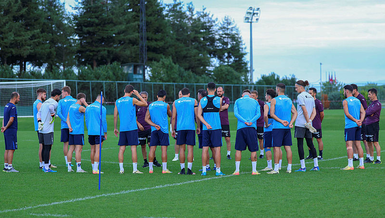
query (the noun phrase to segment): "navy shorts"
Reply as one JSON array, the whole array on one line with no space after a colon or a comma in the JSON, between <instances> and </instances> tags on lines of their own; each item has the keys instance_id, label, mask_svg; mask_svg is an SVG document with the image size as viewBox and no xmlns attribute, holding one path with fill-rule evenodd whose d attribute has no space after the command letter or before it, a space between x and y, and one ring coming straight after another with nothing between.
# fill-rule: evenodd
<instances>
[{"instance_id":1,"label":"navy shorts","mask_svg":"<svg viewBox=\"0 0 385 218\"><path fill-rule=\"evenodd\" d=\"M69 139L69 145L84 145L84 135L82 134L70 134Z\"/></svg>"},{"instance_id":2,"label":"navy shorts","mask_svg":"<svg viewBox=\"0 0 385 218\"><path fill-rule=\"evenodd\" d=\"M242 128L237 130L236 137L235 146L235 150L241 151L246 150L246 146L247 147L250 152L254 152L258 151L258 145L257 132L254 127L245 127L247 128Z\"/></svg>"},{"instance_id":3,"label":"navy shorts","mask_svg":"<svg viewBox=\"0 0 385 218\"><path fill-rule=\"evenodd\" d=\"M177 145L185 145L183 144L191 145L195 146L196 140L195 134L195 130L180 130L179 132L178 130Z\"/></svg>"},{"instance_id":4,"label":"navy shorts","mask_svg":"<svg viewBox=\"0 0 385 218\"><path fill-rule=\"evenodd\" d=\"M268 148L272 147L272 131L268 131L264 132L264 148Z\"/></svg>"},{"instance_id":5,"label":"navy shorts","mask_svg":"<svg viewBox=\"0 0 385 218\"><path fill-rule=\"evenodd\" d=\"M147 129L149 130L140 131L139 129L138 133L139 143L140 145L144 145L147 143L145 142L150 143L151 139L151 133L152 135L151 129Z\"/></svg>"},{"instance_id":6,"label":"navy shorts","mask_svg":"<svg viewBox=\"0 0 385 218\"><path fill-rule=\"evenodd\" d=\"M377 122L367 125L365 125L366 129L365 131L366 133L365 137L368 142L378 142L379 134L379 122Z\"/></svg>"},{"instance_id":7,"label":"navy shorts","mask_svg":"<svg viewBox=\"0 0 385 218\"><path fill-rule=\"evenodd\" d=\"M360 137L362 138L359 140L363 141L366 140L364 141L368 140L366 138L366 129L367 129L365 124L362 124Z\"/></svg>"},{"instance_id":8,"label":"navy shorts","mask_svg":"<svg viewBox=\"0 0 385 218\"><path fill-rule=\"evenodd\" d=\"M138 135L138 131L137 130L134 130L130 131L126 131L120 132L118 145L121 146L126 146L139 145Z\"/></svg>"},{"instance_id":9,"label":"navy shorts","mask_svg":"<svg viewBox=\"0 0 385 218\"><path fill-rule=\"evenodd\" d=\"M345 134L345 141L360 141L361 139L361 128L359 127L352 127L354 128L349 128L345 129L344 136Z\"/></svg>"},{"instance_id":10,"label":"navy shorts","mask_svg":"<svg viewBox=\"0 0 385 218\"><path fill-rule=\"evenodd\" d=\"M272 147L290 146L292 145L291 129L273 129L272 132Z\"/></svg>"},{"instance_id":11,"label":"navy shorts","mask_svg":"<svg viewBox=\"0 0 385 218\"><path fill-rule=\"evenodd\" d=\"M159 146L157 145L164 146L169 146L169 135L168 133L164 133L160 130L156 130L151 132L151 139L150 146Z\"/></svg>"},{"instance_id":12,"label":"navy shorts","mask_svg":"<svg viewBox=\"0 0 385 218\"><path fill-rule=\"evenodd\" d=\"M5 150L14 150L18 149L17 144L17 130L12 130L8 129L6 134L4 134L5 144Z\"/></svg>"},{"instance_id":13,"label":"navy shorts","mask_svg":"<svg viewBox=\"0 0 385 218\"><path fill-rule=\"evenodd\" d=\"M42 134L37 131L36 130L37 133L39 144L43 144L43 138Z\"/></svg>"},{"instance_id":14,"label":"navy shorts","mask_svg":"<svg viewBox=\"0 0 385 218\"><path fill-rule=\"evenodd\" d=\"M202 135L202 146L205 147L221 147L222 145L222 130L220 129L216 129L218 130L203 130Z\"/></svg>"},{"instance_id":15,"label":"navy shorts","mask_svg":"<svg viewBox=\"0 0 385 218\"><path fill-rule=\"evenodd\" d=\"M257 127L257 135L258 139L263 139L264 135L264 127Z\"/></svg>"},{"instance_id":16,"label":"navy shorts","mask_svg":"<svg viewBox=\"0 0 385 218\"><path fill-rule=\"evenodd\" d=\"M198 134L199 148L202 149L203 147L203 140L202 142L203 134L202 136L203 133L199 134Z\"/></svg>"},{"instance_id":17,"label":"navy shorts","mask_svg":"<svg viewBox=\"0 0 385 218\"><path fill-rule=\"evenodd\" d=\"M61 129L61 142L69 142L69 137L70 133L69 135L69 129L67 128L63 128L65 129Z\"/></svg>"},{"instance_id":18,"label":"navy shorts","mask_svg":"<svg viewBox=\"0 0 385 218\"><path fill-rule=\"evenodd\" d=\"M221 125L222 131L222 137L230 137L231 136L230 133L230 129L229 125Z\"/></svg>"},{"instance_id":19,"label":"navy shorts","mask_svg":"<svg viewBox=\"0 0 385 218\"><path fill-rule=\"evenodd\" d=\"M322 129L315 129L318 131L314 133L312 133L313 137L317 139L322 138Z\"/></svg>"},{"instance_id":20,"label":"navy shorts","mask_svg":"<svg viewBox=\"0 0 385 218\"><path fill-rule=\"evenodd\" d=\"M90 145L93 145L100 144L100 135L89 135L88 137L88 141ZM102 135L101 139L102 143L105 139L104 135Z\"/></svg>"}]
</instances>

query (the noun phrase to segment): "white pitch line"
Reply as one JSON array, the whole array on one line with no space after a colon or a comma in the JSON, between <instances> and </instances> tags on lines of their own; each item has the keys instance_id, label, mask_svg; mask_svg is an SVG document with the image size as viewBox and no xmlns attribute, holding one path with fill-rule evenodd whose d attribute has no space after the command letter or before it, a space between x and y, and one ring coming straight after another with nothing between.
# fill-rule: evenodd
<instances>
[{"instance_id":1,"label":"white pitch line","mask_svg":"<svg viewBox=\"0 0 385 218\"><path fill-rule=\"evenodd\" d=\"M41 216L56 217L70 217L70 215L66 215L65 213L65 215L57 214L48 214L50 213L40 214L30 213L30 215L37 216Z\"/></svg>"}]
</instances>

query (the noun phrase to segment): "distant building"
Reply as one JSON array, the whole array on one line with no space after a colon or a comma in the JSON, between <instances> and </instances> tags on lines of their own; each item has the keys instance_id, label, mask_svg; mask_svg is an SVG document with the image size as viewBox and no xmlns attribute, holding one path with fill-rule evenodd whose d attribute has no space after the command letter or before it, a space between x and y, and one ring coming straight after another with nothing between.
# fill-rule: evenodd
<instances>
[{"instance_id":1,"label":"distant building","mask_svg":"<svg viewBox=\"0 0 385 218\"><path fill-rule=\"evenodd\" d=\"M128 76L127 81L142 82L144 81L144 70L145 66L143 64L135 63L127 63L120 65L123 67L123 71L126 73L128 73Z\"/></svg>"}]
</instances>

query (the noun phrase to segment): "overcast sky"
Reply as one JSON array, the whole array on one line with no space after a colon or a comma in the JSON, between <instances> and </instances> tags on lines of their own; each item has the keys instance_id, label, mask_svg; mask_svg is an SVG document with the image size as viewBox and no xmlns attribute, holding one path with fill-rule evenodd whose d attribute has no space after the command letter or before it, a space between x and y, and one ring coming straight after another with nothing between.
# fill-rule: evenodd
<instances>
[{"instance_id":1,"label":"overcast sky","mask_svg":"<svg viewBox=\"0 0 385 218\"><path fill-rule=\"evenodd\" d=\"M319 83L320 77L320 63L322 63L323 81L325 80L325 73L329 71L336 71L337 80L346 83L365 83L369 81L385 84L385 1L367 0L305 0L299 1L277 0L264 0L258 1L244 0L235 2L234 0L191 0L184 3L192 2L197 10L204 8L220 20L227 15L233 18L240 30L248 53L247 60L249 62L250 36L250 26L242 21L248 6L258 7L262 10L259 23L253 25L253 50L254 80L258 79L260 75L274 72L281 76L294 74L299 79L308 80L313 84ZM75 0L61 0L66 2L67 6L74 5ZM172 3L174 0L164 0L163 3Z\"/></svg>"}]
</instances>

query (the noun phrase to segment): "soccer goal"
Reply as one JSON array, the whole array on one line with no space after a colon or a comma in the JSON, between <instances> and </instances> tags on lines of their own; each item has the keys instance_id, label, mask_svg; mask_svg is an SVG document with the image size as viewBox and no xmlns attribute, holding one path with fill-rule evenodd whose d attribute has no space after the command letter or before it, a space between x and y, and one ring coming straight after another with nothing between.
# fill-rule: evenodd
<instances>
[{"instance_id":1,"label":"soccer goal","mask_svg":"<svg viewBox=\"0 0 385 218\"><path fill-rule=\"evenodd\" d=\"M47 92L47 99L49 98L52 90L57 88L61 90L62 87L66 85L66 80L37 80L35 81L22 81L4 82L0 82L0 116L2 119L4 111L4 106L8 103L10 99L11 93L17 91L20 95L20 102L16 105L17 109L18 117L33 117L33 104L36 99L36 90L40 88L44 88Z\"/></svg>"}]
</instances>

